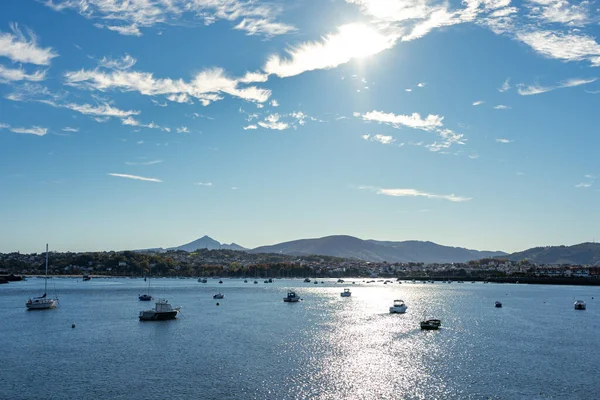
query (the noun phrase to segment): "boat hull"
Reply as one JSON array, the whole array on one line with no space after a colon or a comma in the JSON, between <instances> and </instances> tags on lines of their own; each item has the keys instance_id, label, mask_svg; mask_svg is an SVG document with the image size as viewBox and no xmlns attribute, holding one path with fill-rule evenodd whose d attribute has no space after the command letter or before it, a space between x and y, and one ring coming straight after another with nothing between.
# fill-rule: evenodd
<instances>
[{"instance_id":1,"label":"boat hull","mask_svg":"<svg viewBox=\"0 0 600 400\"><path fill-rule=\"evenodd\" d=\"M26 302L26 306L28 310L37 310L50 309L55 308L57 304L56 300L52 299L44 299L46 300L37 301L35 300L31 302Z\"/></svg>"},{"instance_id":2,"label":"boat hull","mask_svg":"<svg viewBox=\"0 0 600 400\"><path fill-rule=\"evenodd\" d=\"M407 307L405 306L401 307L390 307L389 312L393 314L394 313L399 313L401 314L406 313Z\"/></svg>"},{"instance_id":3,"label":"boat hull","mask_svg":"<svg viewBox=\"0 0 600 400\"><path fill-rule=\"evenodd\" d=\"M177 316L178 312L179 311L175 310L174 311L164 312L151 312L145 311L140 313L139 317L140 321L155 321L168 320L175 319Z\"/></svg>"}]
</instances>

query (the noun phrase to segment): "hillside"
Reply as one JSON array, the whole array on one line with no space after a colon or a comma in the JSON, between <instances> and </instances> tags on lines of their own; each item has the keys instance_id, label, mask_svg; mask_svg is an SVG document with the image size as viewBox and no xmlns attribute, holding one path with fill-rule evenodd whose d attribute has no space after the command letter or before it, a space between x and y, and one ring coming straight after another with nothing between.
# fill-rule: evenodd
<instances>
[{"instance_id":1,"label":"hillside","mask_svg":"<svg viewBox=\"0 0 600 400\"><path fill-rule=\"evenodd\" d=\"M510 254L507 258L512 261L516 261L527 260L534 263L543 264L564 264L593 265L600 264L600 243L591 243L587 242L571 246L552 246L532 248L521 252Z\"/></svg>"}]
</instances>

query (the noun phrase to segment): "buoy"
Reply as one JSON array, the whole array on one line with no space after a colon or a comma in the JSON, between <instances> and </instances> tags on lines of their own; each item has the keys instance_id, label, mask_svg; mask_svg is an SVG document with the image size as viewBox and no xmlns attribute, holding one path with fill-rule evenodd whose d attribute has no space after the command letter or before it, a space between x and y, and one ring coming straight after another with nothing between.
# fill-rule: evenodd
<instances>
[{"instance_id":1,"label":"buoy","mask_svg":"<svg viewBox=\"0 0 600 400\"><path fill-rule=\"evenodd\" d=\"M74 328L77 326L74 324L73 323L71 327Z\"/></svg>"},{"instance_id":2,"label":"buoy","mask_svg":"<svg viewBox=\"0 0 600 400\"><path fill-rule=\"evenodd\" d=\"M217 306L219 306L221 304L217 302L216 305Z\"/></svg>"}]
</instances>

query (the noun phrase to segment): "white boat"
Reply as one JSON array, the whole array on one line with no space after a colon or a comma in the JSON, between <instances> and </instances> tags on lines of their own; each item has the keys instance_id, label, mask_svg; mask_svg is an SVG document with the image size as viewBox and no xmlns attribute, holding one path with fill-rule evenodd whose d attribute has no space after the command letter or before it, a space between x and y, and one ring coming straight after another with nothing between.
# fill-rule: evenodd
<instances>
[{"instance_id":1,"label":"white boat","mask_svg":"<svg viewBox=\"0 0 600 400\"><path fill-rule=\"evenodd\" d=\"M58 298L48 298L47 295L48 268L48 243L46 246L45 275L44 280L44 294L41 296L28 299L26 303L27 310L35 310L48 309L55 308L58 302Z\"/></svg>"},{"instance_id":2,"label":"white boat","mask_svg":"<svg viewBox=\"0 0 600 400\"><path fill-rule=\"evenodd\" d=\"M297 296L295 292L291 291L288 291L287 296L283 298L283 301L286 302L299 302L300 300L299 296Z\"/></svg>"},{"instance_id":3,"label":"white boat","mask_svg":"<svg viewBox=\"0 0 600 400\"><path fill-rule=\"evenodd\" d=\"M347 289L347 288L341 293L340 294L341 297L351 297L351 293L350 289Z\"/></svg>"},{"instance_id":4,"label":"white boat","mask_svg":"<svg viewBox=\"0 0 600 400\"><path fill-rule=\"evenodd\" d=\"M166 299L159 299L155 304L155 308L150 310L141 311L138 318L142 321L147 321L164 320L175 319L179 313L180 307L174 308L170 305Z\"/></svg>"},{"instance_id":5,"label":"white boat","mask_svg":"<svg viewBox=\"0 0 600 400\"><path fill-rule=\"evenodd\" d=\"M389 308L389 312L392 313L405 313L407 309L407 307L404 302L403 300L394 300L393 306Z\"/></svg>"},{"instance_id":6,"label":"white boat","mask_svg":"<svg viewBox=\"0 0 600 400\"><path fill-rule=\"evenodd\" d=\"M577 310L586 310L586 303L582 300L577 300L574 304L574 309Z\"/></svg>"}]
</instances>

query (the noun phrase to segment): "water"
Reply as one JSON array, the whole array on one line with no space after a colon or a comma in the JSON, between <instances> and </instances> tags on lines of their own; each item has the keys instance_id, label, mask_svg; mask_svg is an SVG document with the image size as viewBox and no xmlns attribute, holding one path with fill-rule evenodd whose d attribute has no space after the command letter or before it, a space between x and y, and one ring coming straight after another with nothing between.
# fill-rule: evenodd
<instances>
[{"instance_id":1,"label":"water","mask_svg":"<svg viewBox=\"0 0 600 400\"><path fill-rule=\"evenodd\" d=\"M42 278L0 286L1 399L191 399L341 399L588 399L600 391L600 380L595 378L598 364L600 317L600 287L475 284L387 284L378 283L336 284L334 279L318 285L297 280L276 280L272 285L225 279L222 285L211 279L206 285L191 279L152 279L152 295L168 298L174 306L182 305L182 314L177 320L158 322L139 322L138 311L152 307L154 303L137 301L138 294L146 292L144 279L94 279L88 282L72 279L53 279L48 287L56 286L61 306L55 310L25 311L24 302L43 288ZM442 319L440 331L421 331L418 324L425 316ZM389 315L388 308L396 298L405 300L409 308L405 315ZM294 288L304 301L292 304L282 302L288 288ZM577 298L588 302L587 311L574 311L572 305ZM344 286L353 289L351 298L340 298ZM225 300L212 300L213 293L224 292ZM494 308L495 300L503 301L504 308Z\"/></svg>"}]
</instances>

